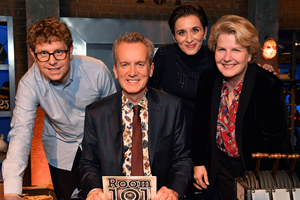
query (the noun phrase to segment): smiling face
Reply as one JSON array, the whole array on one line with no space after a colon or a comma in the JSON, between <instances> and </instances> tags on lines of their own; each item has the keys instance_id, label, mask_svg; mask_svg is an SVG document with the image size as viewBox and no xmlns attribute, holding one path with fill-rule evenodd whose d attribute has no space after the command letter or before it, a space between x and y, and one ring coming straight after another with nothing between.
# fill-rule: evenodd
<instances>
[{"instance_id":1,"label":"smiling face","mask_svg":"<svg viewBox=\"0 0 300 200\"><path fill-rule=\"evenodd\" d=\"M226 81L231 82L234 84L236 84L243 78L245 73L248 66L248 62L252 61L251 60L251 56L248 52L246 48L237 43L236 44L236 39L234 34L229 34L223 33L218 36L215 54L215 59L217 66L219 70L223 75L225 77Z\"/></svg>"},{"instance_id":2,"label":"smiling face","mask_svg":"<svg viewBox=\"0 0 300 200\"><path fill-rule=\"evenodd\" d=\"M139 103L144 95L146 90L149 77L152 77L154 65L153 63L150 64L148 56L148 50L146 46L142 42L130 43L125 42L121 42L115 51L115 55L116 59L115 65L113 66L113 70L116 78L118 78L124 94L131 102L135 104Z\"/></svg>"},{"instance_id":3,"label":"smiling face","mask_svg":"<svg viewBox=\"0 0 300 200\"><path fill-rule=\"evenodd\" d=\"M39 60L35 57L34 53L45 52L52 53L58 50L68 50L67 46L64 42L60 41L55 41L50 43L37 44L34 52L30 48L30 52L39 68L41 74L53 81L60 84L64 84L67 80L69 76L70 70L70 61L72 58L73 45L70 49L67 53L67 57L63 60L56 60L53 55L51 55L48 61L43 62L37 61Z\"/></svg>"},{"instance_id":4,"label":"smiling face","mask_svg":"<svg viewBox=\"0 0 300 200\"><path fill-rule=\"evenodd\" d=\"M173 36L181 50L188 55L193 55L197 53L200 49L203 43L203 38L206 37L207 31L207 27L203 27L200 20L197 16L193 15L188 15L190 16L186 16L178 18L175 24L174 31L174 36Z\"/></svg>"}]
</instances>

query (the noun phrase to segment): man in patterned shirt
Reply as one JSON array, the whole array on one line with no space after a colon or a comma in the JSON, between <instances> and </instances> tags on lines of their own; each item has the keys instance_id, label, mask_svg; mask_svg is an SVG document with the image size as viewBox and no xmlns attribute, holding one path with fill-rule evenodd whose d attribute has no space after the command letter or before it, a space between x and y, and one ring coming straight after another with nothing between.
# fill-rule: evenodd
<instances>
[{"instance_id":1,"label":"man in patterned shirt","mask_svg":"<svg viewBox=\"0 0 300 200\"><path fill-rule=\"evenodd\" d=\"M143 150L143 172L144 176L157 176L157 193L154 199L177 199L184 194L187 185L191 177L192 163L188 155L190 150L186 147L185 121L182 111L181 103L180 99L169 94L152 89L147 86L148 79L152 76L154 65L152 62L154 47L153 42L138 33L134 32L132 33L127 33L115 41L113 47L114 63L114 70L115 78L118 78L122 91L89 105L86 109L85 128L83 143L83 150L80 162L80 171L82 190L83 194L87 196L87 199L99 199L103 200L107 199L103 192L102 176L132 176L131 171L131 160L133 108L137 106L141 107L139 115L141 119L142 138Z\"/></svg>"}]
</instances>

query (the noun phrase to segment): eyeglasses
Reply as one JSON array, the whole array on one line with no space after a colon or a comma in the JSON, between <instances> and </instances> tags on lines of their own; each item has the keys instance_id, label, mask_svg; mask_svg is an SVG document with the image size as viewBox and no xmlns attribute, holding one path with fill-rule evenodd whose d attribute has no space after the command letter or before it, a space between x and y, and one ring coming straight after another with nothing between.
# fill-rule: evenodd
<instances>
[{"instance_id":1,"label":"eyeglasses","mask_svg":"<svg viewBox=\"0 0 300 200\"><path fill-rule=\"evenodd\" d=\"M38 52L39 53L34 53L35 57L36 55L37 60L41 62L45 62L49 61L51 55L53 55L53 57L57 60L64 60L66 58L67 54L67 52L70 50L57 50L52 53L50 53L46 51Z\"/></svg>"}]
</instances>

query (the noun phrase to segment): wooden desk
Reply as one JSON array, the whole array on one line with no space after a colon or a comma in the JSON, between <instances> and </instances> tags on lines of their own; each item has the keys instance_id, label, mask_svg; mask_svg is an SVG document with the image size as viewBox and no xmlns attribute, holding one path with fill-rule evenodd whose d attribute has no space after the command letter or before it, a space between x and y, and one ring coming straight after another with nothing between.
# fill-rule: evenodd
<instances>
[{"instance_id":1,"label":"wooden desk","mask_svg":"<svg viewBox=\"0 0 300 200\"><path fill-rule=\"evenodd\" d=\"M0 183L0 198L1 200L4 199L4 192L3 183Z\"/></svg>"},{"instance_id":2,"label":"wooden desk","mask_svg":"<svg viewBox=\"0 0 300 200\"><path fill-rule=\"evenodd\" d=\"M0 167L0 200L3 200L4 198L4 194L3 181L2 172ZM0 153L0 166L3 166L1 165L6 156L6 153Z\"/></svg>"}]
</instances>

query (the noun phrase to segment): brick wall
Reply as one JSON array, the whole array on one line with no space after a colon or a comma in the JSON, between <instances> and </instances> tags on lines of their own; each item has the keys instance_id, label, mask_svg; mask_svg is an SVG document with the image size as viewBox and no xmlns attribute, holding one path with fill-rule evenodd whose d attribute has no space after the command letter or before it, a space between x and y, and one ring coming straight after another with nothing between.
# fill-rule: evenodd
<instances>
[{"instance_id":1,"label":"brick wall","mask_svg":"<svg viewBox=\"0 0 300 200\"><path fill-rule=\"evenodd\" d=\"M300 1L298 0L280 0L279 3L279 25L280 29L299 30L300 30Z\"/></svg>"},{"instance_id":2,"label":"brick wall","mask_svg":"<svg viewBox=\"0 0 300 200\"><path fill-rule=\"evenodd\" d=\"M127 19L159 20L167 20L170 14L174 9L177 5L178 0L166 0L162 5L161 0L157 0L160 4L156 4L153 0L144 0L144 3L137 3L137 0L69 0L63 0L60 2L61 10L61 16L74 17L106 18ZM181 0L181 4L190 4L195 6L200 5L204 8L208 16L209 21L213 23L223 15L226 14L235 14L247 17L248 1L246 0L223 0L220 2L216 0L199 0L189 1Z\"/></svg>"},{"instance_id":3,"label":"brick wall","mask_svg":"<svg viewBox=\"0 0 300 200\"><path fill-rule=\"evenodd\" d=\"M27 70L27 56L26 35L26 19L25 0L0 0L0 15L5 16L13 16L13 30L14 38L15 60L15 76L16 84L19 80Z\"/></svg>"},{"instance_id":4,"label":"brick wall","mask_svg":"<svg viewBox=\"0 0 300 200\"><path fill-rule=\"evenodd\" d=\"M137 0L60 0L60 12L62 17L79 17L102 18L128 19L167 20L171 12L176 6L176 0L163 0L166 2L162 4L157 4L152 0L144 0L144 3L137 3ZM26 19L25 0L0 0L0 15L6 15L13 16L14 28L15 58L16 84L22 76L27 70L26 36ZM202 5L208 15L209 23L212 24L224 14L235 14L247 17L248 13L248 0L193 0L189 1L185 0L181 0L181 4L190 4L195 6ZM300 1L290 0L280 0L279 10L279 23L280 29L295 29L300 30ZM161 3L162 0L155 0Z\"/></svg>"}]
</instances>

